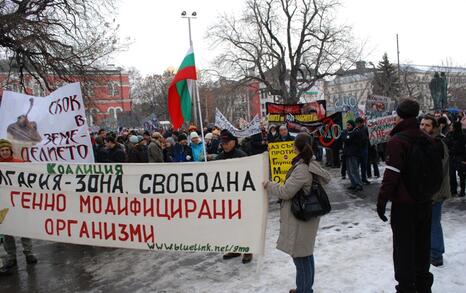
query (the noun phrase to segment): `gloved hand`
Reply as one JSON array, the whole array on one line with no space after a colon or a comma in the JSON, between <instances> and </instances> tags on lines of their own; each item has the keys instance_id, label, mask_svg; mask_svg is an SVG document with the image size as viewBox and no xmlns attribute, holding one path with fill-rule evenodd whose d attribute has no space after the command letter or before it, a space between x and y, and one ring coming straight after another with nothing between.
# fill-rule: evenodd
<instances>
[{"instance_id":1,"label":"gloved hand","mask_svg":"<svg viewBox=\"0 0 466 293\"><path fill-rule=\"evenodd\" d=\"M377 212L379 217L382 221L387 222L388 220L389 219L385 216L386 208L386 203L377 203Z\"/></svg>"}]
</instances>

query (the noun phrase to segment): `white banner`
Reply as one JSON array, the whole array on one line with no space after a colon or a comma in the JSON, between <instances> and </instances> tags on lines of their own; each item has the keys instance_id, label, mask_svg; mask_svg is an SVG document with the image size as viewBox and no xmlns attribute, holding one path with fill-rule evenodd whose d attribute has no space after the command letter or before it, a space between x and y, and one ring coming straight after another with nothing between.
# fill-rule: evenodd
<instances>
[{"instance_id":1,"label":"white banner","mask_svg":"<svg viewBox=\"0 0 466 293\"><path fill-rule=\"evenodd\" d=\"M254 253L263 254L264 248L268 201L262 182L268 178L268 153L250 157L204 163L128 164L83 164L39 163L33 164L11 163L0 163L0 234L19 236L52 241L100 246L156 250L212 252L224 253L229 252Z\"/></svg>"},{"instance_id":2,"label":"white banner","mask_svg":"<svg viewBox=\"0 0 466 293\"><path fill-rule=\"evenodd\" d=\"M4 90L0 110L0 138L8 138L13 144L14 156L25 161L38 162L66 162L89 163L94 162L93 152L86 119L80 83L72 83L59 88L46 97L36 97Z\"/></svg>"},{"instance_id":3,"label":"white banner","mask_svg":"<svg viewBox=\"0 0 466 293\"><path fill-rule=\"evenodd\" d=\"M215 125L220 128L229 130L233 135L239 138L244 137L248 137L261 132L260 127L260 119L258 115L257 114L245 129L238 129L232 125L224 115L217 109L216 108L215 121Z\"/></svg>"}]
</instances>

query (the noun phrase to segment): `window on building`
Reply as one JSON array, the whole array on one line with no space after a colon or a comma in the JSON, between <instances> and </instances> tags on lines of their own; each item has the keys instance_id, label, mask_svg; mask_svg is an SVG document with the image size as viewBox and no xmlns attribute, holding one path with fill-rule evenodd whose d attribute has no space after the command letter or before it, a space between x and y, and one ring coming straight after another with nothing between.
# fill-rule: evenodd
<instances>
[{"instance_id":1,"label":"window on building","mask_svg":"<svg viewBox=\"0 0 466 293\"><path fill-rule=\"evenodd\" d=\"M122 113L122 108L120 107L114 107L116 108L111 107L106 111L108 111L110 118L112 118L116 120L117 120L119 113Z\"/></svg>"},{"instance_id":2,"label":"window on building","mask_svg":"<svg viewBox=\"0 0 466 293\"><path fill-rule=\"evenodd\" d=\"M111 96L118 96L119 94L119 86L116 82L112 82L112 81L108 83L108 95Z\"/></svg>"}]
</instances>

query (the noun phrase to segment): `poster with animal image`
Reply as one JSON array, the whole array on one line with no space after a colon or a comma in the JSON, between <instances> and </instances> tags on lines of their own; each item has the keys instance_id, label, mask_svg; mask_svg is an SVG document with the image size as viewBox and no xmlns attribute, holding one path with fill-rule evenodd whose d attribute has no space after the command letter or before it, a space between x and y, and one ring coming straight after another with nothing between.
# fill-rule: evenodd
<instances>
[{"instance_id":1,"label":"poster with animal image","mask_svg":"<svg viewBox=\"0 0 466 293\"><path fill-rule=\"evenodd\" d=\"M13 156L28 162L65 162L88 163L95 162L85 114L85 108L79 83L72 83L59 88L46 97L37 97L9 91L4 91L0 108L0 138L6 138L13 144Z\"/></svg>"}]
</instances>

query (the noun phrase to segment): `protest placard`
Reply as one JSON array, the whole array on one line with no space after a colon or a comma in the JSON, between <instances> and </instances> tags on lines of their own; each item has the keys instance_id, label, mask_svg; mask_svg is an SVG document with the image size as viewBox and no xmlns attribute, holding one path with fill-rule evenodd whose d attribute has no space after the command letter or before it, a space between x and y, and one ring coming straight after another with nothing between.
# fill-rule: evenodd
<instances>
[{"instance_id":1,"label":"protest placard","mask_svg":"<svg viewBox=\"0 0 466 293\"><path fill-rule=\"evenodd\" d=\"M389 140L389 134L396 124L396 115L392 115L388 116L374 119L368 120L368 127L370 143L372 145L374 145L386 142Z\"/></svg>"},{"instance_id":2,"label":"protest placard","mask_svg":"<svg viewBox=\"0 0 466 293\"><path fill-rule=\"evenodd\" d=\"M86 119L80 84L72 83L59 88L46 97L36 97L4 90L0 111L0 138L7 138L13 143L13 156L25 161L38 162L75 162L79 163L88 162L94 162L93 152Z\"/></svg>"},{"instance_id":3,"label":"protest placard","mask_svg":"<svg viewBox=\"0 0 466 293\"><path fill-rule=\"evenodd\" d=\"M255 116L251 121L252 122L246 123L246 124L244 129L238 129L232 125L224 115L217 109L216 108L215 121L215 125L220 128L229 130L234 136L239 138L248 137L261 132L260 125L260 119L258 115Z\"/></svg>"},{"instance_id":4,"label":"protest placard","mask_svg":"<svg viewBox=\"0 0 466 293\"><path fill-rule=\"evenodd\" d=\"M367 119L373 119L391 115L395 108L396 101L393 98L376 95L368 95L366 102L366 108L365 110Z\"/></svg>"},{"instance_id":5,"label":"protest placard","mask_svg":"<svg viewBox=\"0 0 466 293\"><path fill-rule=\"evenodd\" d=\"M49 163L26 164L18 163L0 163L0 234L71 243L111 247L174 251L263 253L264 248L268 201L262 182L268 178L267 153L238 159L203 163L151 164L83 164Z\"/></svg>"},{"instance_id":6,"label":"protest placard","mask_svg":"<svg viewBox=\"0 0 466 293\"><path fill-rule=\"evenodd\" d=\"M282 123L289 119L288 116L293 116L297 120L304 122L312 122L324 118L326 115L326 100L321 100L313 102L300 104L282 104L266 102L266 109L268 116L268 123Z\"/></svg>"},{"instance_id":7,"label":"protest placard","mask_svg":"<svg viewBox=\"0 0 466 293\"><path fill-rule=\"evenodd\" d=\"M342 112L338 112L319 120L309 123L295 120L291 120L287 121L287 127L290 132L300 132L303 127L307 128L308 130L314 137L319 139L320 143L323 147L331 147L335 141L339 138L342 132Z\"/></svg>"},{"instance_id":8,"label":"protest placard","mask_svg":"<svg viewBox=\"0 0 466 293\"><path fill-rule=\"evenodd\" d=\"M293 150L294 141L289 141L287 142L281 142L269 143L269 154L270 166L272 181L282 184L285 182L285 178L288 171L291 168L293 159L296 155Z\"/></svg>"}]
</instances>

